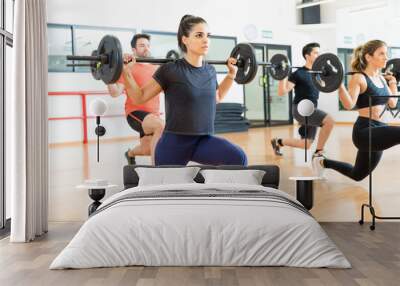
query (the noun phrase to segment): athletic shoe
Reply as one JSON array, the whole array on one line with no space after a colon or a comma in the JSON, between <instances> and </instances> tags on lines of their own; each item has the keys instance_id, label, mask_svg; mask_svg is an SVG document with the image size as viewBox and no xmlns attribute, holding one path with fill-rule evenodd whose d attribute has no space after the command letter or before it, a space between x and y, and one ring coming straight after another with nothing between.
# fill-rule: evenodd
<instances>
[{"instance_id":1,"label":"athletic shoe","mask_svg":"<svg viewBox=\"0 0 400 286\"><path fill-rule=\"evenodd\" d=\"M323 160L325 160L325 157L322 155L318 155L318 153L315 157L313 154L312 165L315 176L317 176L324 179L324 173L325 169L323 165Z\"/></svg>"},{"instance_id":2,"label":"athletic shoe","mask_svg":"<svg viewBox=\"0 0 400 286\"><path fill-rule=\"evenodd\" d=\"M281 147L280 146L278 142L278 138L274 138L271 140L271 144L274 151L275 155L279 156L283 156L283 154L280 150Z\"/></svg>"},{"instance_id":3,"label":"athletic shoe","mask_svg":"<svg viewBox=\"0 0 400 286\"><path fill-rule=\"evenodd\" d=\"M327 157L325 155L325 151L319 151L318 153L316 152L313 153L312 158L313 159L316 157L320 156Z\"/></svg>"},{"instance_id":4,"label":"athletic shoe","mask_svg":"<svg viewBox=\"0 0 400 286\"><path fill-rule=\"evenodd\" d=\"M125 158L127 159L128 165L136 165L135 156L132 156L134 157L129 156L129 153L130 149L128 149L125 153Z\"/></svg>"}]
</instances>

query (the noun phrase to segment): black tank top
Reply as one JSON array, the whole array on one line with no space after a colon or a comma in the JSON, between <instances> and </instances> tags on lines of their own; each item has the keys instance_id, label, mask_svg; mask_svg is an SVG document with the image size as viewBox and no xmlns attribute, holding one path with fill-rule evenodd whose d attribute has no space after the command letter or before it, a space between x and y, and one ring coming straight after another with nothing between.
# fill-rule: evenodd
<instances>
[{"instance_id":1,"label":"black tank top","mask_svg":"<svg viewBox=\"0 0 400 286\"><path fill-rule=\"evenodd\" d=\"M372 106L380 105L384 105L388 102L389 98L381 97L375 97L378 96L386 96L390 95L390 94L389 90L388 90L385 82L381 79L383 86L382 88L377 87L372 81L369 77L369 76L362 72L359 73L363 74L366 79L367 84L367 88L365 92L359 94L356 104L356 108L360 109L361 108L369 107L369 96L374 96L372 99Z\"/></svg>"}]
</instances>

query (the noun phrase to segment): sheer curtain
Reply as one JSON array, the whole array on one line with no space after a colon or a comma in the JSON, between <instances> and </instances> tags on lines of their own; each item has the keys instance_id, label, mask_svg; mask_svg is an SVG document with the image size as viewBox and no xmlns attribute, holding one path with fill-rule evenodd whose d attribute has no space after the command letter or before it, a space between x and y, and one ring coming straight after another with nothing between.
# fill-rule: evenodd
<instances>
[{"instance_id":1,"label":"sheer curtain","mask_svg":"<svg viewBox=\"0 0 400 286\"><path fill-rule=\"evenodd\" d=\"M47 96L47 27L46 0L20 0L15 2L15 8L13 50L14 69L13 74L13 91L10 98L6 98L7 105L6 118L6 126L7 174L8 186L11 190L11 242L27 242L32 240L46 232L48 228L48 127Z\"/></svg>"}]
</instances>

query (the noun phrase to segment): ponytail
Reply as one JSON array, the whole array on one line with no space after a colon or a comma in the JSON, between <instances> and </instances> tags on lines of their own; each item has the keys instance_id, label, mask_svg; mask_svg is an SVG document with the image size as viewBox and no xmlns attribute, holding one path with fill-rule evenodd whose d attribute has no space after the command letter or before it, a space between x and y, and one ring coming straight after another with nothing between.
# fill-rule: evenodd
<instances>
[{"instance_id":1,"label":"ponytail","mask_svg":"<svg viewBox=\"0 0 400 286\"><path fill-rule=\"evenodd\" d=\"M366 59L366 55L369 54L367 55L373 56L374 52L379 48L383 46L387 46L386 43L380 40L371 40L364 44L359 46L354 50L352 59L351 66L353 72L363 72L367 67L368 63Z\"/></svg>"}]
</instances>

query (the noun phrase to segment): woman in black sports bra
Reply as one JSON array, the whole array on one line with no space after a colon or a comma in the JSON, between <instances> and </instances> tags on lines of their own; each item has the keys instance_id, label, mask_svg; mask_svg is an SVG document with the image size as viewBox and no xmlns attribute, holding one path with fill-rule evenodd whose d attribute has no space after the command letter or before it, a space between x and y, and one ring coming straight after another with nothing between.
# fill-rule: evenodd
<instances>
[{"instance_id":1,"label":"woman in black sports bra","mask_svg":"<svg viewBox=\"0 0 400 286\"><path fill-rule=\"evenodd\" d=\"M346 176L358 181L360 181L369 175L369 166L368 162L369 158L369 95L384 96L397 94L397 82L395 77L391 75L383 77L380 72L386 65L388 59L387 54L387 46L385 42L378 40L372 40L354 50L352 63L351 66L354 73L350 81L348 91L342 83L339 89L339 98L344 107L349 110L356 108L359 114L358 118L354 124L352 138L354 144L358 150L356 160L354 166L348 163L322 158L315 158L313 164L318 170L321 176L323 168L333 169ZM376 168L382 156L383 151L395 145L400 144L400 126L389 126L380 119L380 115L387 104L392 108L396 107L397 103L397 98L374 97L372 100L372 114L371 119L372 133L372 153L371 164L372 170Z\"/></svg>"}]
</instances>

